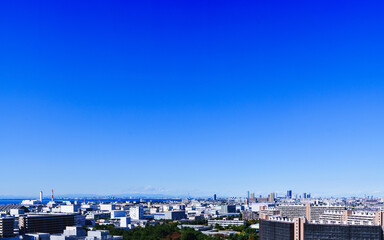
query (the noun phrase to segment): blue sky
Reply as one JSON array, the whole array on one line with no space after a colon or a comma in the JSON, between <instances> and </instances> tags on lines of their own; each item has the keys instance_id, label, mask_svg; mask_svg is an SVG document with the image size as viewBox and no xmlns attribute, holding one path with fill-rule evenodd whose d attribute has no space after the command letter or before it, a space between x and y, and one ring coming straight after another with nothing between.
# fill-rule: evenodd
<instances>
[{"instance_id":1,"label":"blue sky","mask_svg":"<svg viewBox=\"0 0 384 240\"><path fill-rule=\"evenodd\" d=\"M37 195L40 190L47 192L54 187L56 194L125 194L134 193L203 196L210 195L245 196L247 190L260 194L291 189L296 193L307 192L330 195L384 194L382 175L384 151L384 18L382 1L131 1L14 1L1 2L0 13L0 157L1 164L0 195Z\"/></svg>"}]
</instances>

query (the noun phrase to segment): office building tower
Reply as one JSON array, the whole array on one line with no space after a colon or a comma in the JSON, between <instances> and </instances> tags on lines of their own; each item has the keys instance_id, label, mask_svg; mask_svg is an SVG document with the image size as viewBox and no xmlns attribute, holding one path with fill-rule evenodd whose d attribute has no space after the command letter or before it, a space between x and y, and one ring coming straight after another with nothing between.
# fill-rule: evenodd
<instances>
[{"instance_id":1,"label":"office building tower","mask_svg":"<svg viewBox=\"0 0 384 240\"><path fill-rule=\"evenodd\" d=\"M292 190L288 190L287 192L287 196L285 196L289 199L293 198L292 197Z\"/></svg>"},{"instance_id":2,"label":"office building tower","mask_svg":"<svg viewBox=\"0 0 384 240\"><path fill-rule=\"evenodd\" d=\"M255 193L250 193L250 199L254 199L255 197Z\"/></svg>"},{"instance_id":3,"label":"office building tower","mask_svg":"<svg viewBox=\"0 0 384 240\"><path fill-rule=\"evenodd\" d=\"M216 201L217 199L217 197L215 193L213 196L213 200Z\"/></svg>"},{"instance_id":4,"label":"office building tower","mask_svg":"<svg viewBox=\"0 0 384 240\"><path fill-rule=\"evenodd\" d=\"M40 191L40 198L39 199L42 204L43 201L43 193L44 192Z\"/></svg>"},{"instance_id":5,"label":"office building tower","mask_svg":"<svg viewBox=\"0 0 384 240\"><path fill-rule=\"evenodd\" d=\"M274 194L276 193L270 193L269 197L268 201L269 199L269 202L275 202L276 195Z\"/></svg>"}]
</instances>

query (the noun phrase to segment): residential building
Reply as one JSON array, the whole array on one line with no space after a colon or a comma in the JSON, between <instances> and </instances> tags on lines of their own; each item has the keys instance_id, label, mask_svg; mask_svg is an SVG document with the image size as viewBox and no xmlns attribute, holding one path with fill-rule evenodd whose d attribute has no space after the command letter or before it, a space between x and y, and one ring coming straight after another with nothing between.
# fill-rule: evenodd
<instances>
[{"instance_id":1,"label":"residential building","mask_svg":"<svg viewBox=\"0 0 384 240\"><path fill-rule=\"evenodd\" d=\"M38 232L54 234L57 233L62 233L67 226L73 226L75 222L75 214L30 214L28 215L19 217L19 227L21 233L34 233Z\"/></svg>"},{"instance_id":2,"label":"residential building","mask_svg":"<svg viewBox=\"0 0 384 240\"><path fill-rule=\"evenodd\" d=\"M15 219L12 217L0 217L0 238L6 238L13 237L14 235L14 229Z\"/></svg>"}]
</instances>

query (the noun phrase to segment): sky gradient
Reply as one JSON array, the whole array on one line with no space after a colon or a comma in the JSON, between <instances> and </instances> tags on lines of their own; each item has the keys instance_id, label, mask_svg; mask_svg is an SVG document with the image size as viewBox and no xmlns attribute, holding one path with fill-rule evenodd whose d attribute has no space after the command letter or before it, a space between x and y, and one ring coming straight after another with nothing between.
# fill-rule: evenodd
<instances>
[{"instance_id":1,"label":"sky gradient","mask_svg":"<svg viewBox=\"0 0 384 240\"><path fill-rule=\"evenodd\" d=\"M261 194L291 190L295 193L310 192L314 195L360 195L365 194L384 195L383 172L384 160L384 1L160 1L2 1L0 9L0 158L0 195L37 195L40 190L48 193L52 187L57 194L128 194L132 193L203 196L215 194L226 196L245 196L247 190Z\"/></svg>"}]
</instances>

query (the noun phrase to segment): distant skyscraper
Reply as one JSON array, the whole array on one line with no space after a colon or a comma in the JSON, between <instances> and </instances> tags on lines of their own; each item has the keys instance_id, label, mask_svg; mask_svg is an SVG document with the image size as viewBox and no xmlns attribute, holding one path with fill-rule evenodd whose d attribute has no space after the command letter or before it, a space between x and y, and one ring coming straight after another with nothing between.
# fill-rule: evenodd
<instances>
[{"instance_id":1,"label":"distant skyscraper","mask_svg":"<svg viewBox=\"0 0 384 240\"><path fill-rule=\"evenodd\" d=\"M250 193L251 192L247 191L247 199L251 198L250 197Z\"/></svg>"},{"instance_id":2,"label":"distant skyscraper","mask_svg":"<svg viewBox=\"0 0 384 240\"><path fill-rule=\"evenodd\" d=\"M303 193L303 198L306 199L307 198L307 194L305 193Z\"/></svg>"},{"instance_id":3,"label":"distant skyscraper","mask_svg":"<svg viewBox=\"0 0 384 240\"><path fill-rule=\"evenodd\" d=\"M256 198L255 197L255 193L250 193L250 194L249 198L252 199Z\"/></svg>"},{"instance_id":4,"label":"distant skyscraper","mask_svg":"<svg viewBox=\"0 0 384 240\"><path fill-rule=\"evenodd\" d=\"M40 201L42 204L43 198L43 191L40 191Z\"/></svg>"},{"instance_id":5,"label":"distant skyscraper","mask_svg":"<svg viewBox=\"0 0 384 240\"><path fill-rule=\"evenodd\" d=\"M269 198L269 202L275 202L275 200L276 194L274 193L270 193Z\"/></svg>"},{"instance_id":6,"label":"distant skyscraper","mask_svg":"<svg viewBox=\"0 0 384 240\"><path fill-rule=\"evenodd\" d=\"M287 198L291 199L292 197L292 190L288 190L287 193Z\"/></svg>"},{"instance_id":7,"label":"distant skyscraper","mask_svg":"<svg viewBox=\"0 0 384 240\"><path fill-rule=\"evenodd\" d=\"M217 199L217 197L215 193L213 196L213 200L216 201Z\"/></svg>"}]
</instances>

